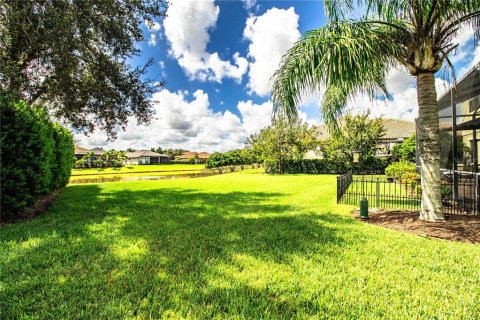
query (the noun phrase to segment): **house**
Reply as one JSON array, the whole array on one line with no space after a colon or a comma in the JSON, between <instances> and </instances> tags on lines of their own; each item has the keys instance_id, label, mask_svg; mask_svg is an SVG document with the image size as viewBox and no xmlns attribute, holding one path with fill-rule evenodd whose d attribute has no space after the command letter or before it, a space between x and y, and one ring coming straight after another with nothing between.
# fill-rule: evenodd
<instances>
[{"instance_id":1,"label":"house","mask_svg":"<svg viewBox=\"0 0 480 320\"><path fill-rule=\"evenodd\" d=\"M74 154L76 159L78 160L83 158L86 154L91 152L95 156L101 156L106 151L101 148L97 147L91 149L87 149L79 146L75 146L74 149Z\"/></svg>"},{"instance_id":2,"label":"house","mask_svg":"<svg viewBox=\"0 0 480 320\"><path fill-rule=\"evenodd\" d=\"M377 149L376 156L381 157L389 157L394 146L397 144L401 143L406 139L415 133L415 123L411 121L387 118L381 118L385 133L377 142ZM318 131L318 138L321 140L325 140L329 138L329 131L327 125L320 125ZM305 156L306 159L312 159L321 158L321 155L317 155L314 151L308 151ZM341 118L339 121L340 127L342 124Z\"/></svg>"},{"instance_id":3,"label":"house","mask_svg":"<svg viewBox=\"0 0 480 320\"><path fill-rule=\"evenodd\" d=\"M74 155L77 160L82 159L89 151L88 149L78 146L75 145L74 150Z\"/></svg>"},{"instance_id":4,"label":"house","mask_svg":"<svg viewBox=\"0 0 480 320\"><path fill-rule=\"evenodd\" d=\"M438 111L440 131L441 168L445 170L451 170L476 174L480 173L480 62L467 73L467 74L457 81L456 88L452 87L438 98Z\"/></svg>"},{"instance_id":5,"label":"house","mask_svg":"<svg viewBox=\"0 0 480 320\"><path fill-rule=\"evenodd\" d=\"M170 163L170 156L165 154L161 154L148 150L138 150L140 151L128 152L126 153L126 157L125 164L136 165L159 164L164 163Z\"/></svg>"},{"instance_id":6,"label":"house","mask_svg":"<svg viewBox=\"0 0 480 320\"><path fill-rule=\"evenodd\" d=\"M199 152L198 154L198 158L200 161L200 163L205 163L206 161L210 156L210 154L206 152Z\"/></svg>"},{"instance_id":7,"label":"house","mask_svg":"<svg viewBox=\"0 0 480 320\"><path fill-rule=\"evenodd\" d=\"M470 70L452 87L437 99L440 134L440 166L443 180L451 181L451 192L447 203L461 204L462 211L472 214L480 214L480 62ZM444 210L448 210L449 206L444 206ZM416 164L419 165L419 159Z\"/></svg>"},{"instance_id":8,"label":"house","mask_svg":"<svg viewBox=\"0 0 480 320\"><path fill-rule=\"evenodd\" d=\"M210 154L206 152L192 152L188 151L177 157L176 156L176 160L180 160L187 161L191 159L195 159L195 163L205 163L208 158L209 158Z\"/></svg>"},{"instance_id":9,"label":"house","mask_svg":"<svg viewBox=\"0 0 480 320\"><path fill-rule=\"evenodd\" d=\"M392 150L395 145L401 143L416 132L415 122L411 121L404 120L398 119L393 119L385 118L387 119L382 119L385 133L381 139L377 141L377 156L390 156Z\"/></svg>"}]
</instances>

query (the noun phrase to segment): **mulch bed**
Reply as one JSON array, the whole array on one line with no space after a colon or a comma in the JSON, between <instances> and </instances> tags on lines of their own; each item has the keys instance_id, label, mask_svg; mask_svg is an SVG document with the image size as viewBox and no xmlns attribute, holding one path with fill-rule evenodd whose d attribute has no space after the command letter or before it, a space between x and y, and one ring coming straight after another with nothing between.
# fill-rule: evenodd
<instances>
[{"instance_id":1,"label":"mulch bed","mask_svg":"<svg viewBox=\"0 0 480 320\"><path fill-rule=\"evenodd\" d=\"M2 218L0 222L0 226L13 223L21 222L32 218L41 214L46 211L59 195L61 190L57 189L52 191L49 193L40 197L36 200L34 205L30 208L21 213L14 218Z\"/></svg>"},{"instance_id":2,"label":"mulch bed","mask_svg":"<svg viewBox=\"0 0 480 320\"><path fill-rule=\"evenodd\" d=\"M455 215L445 214L445 222L428 222L419 220L419 213L408 211L380 211L376 213L369 213L369 219L364 220L359 218L358 209L354 213L355 218L364 222L381 226L388 228L411 233L425 237L437 238L454 241L480 244L480 216Z\"/></svg>"}]
</instances>

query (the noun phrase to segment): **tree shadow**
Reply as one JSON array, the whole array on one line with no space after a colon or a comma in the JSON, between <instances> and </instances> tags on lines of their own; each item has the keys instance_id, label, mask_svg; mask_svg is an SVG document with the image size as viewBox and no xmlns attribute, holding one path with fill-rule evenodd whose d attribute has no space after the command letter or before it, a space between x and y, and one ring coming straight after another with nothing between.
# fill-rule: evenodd
<instances>
[{"instance_id":1,"label":"tree shadow","mask_svg":"<svg viewBox=\"0 0 480 320\"><path fill-rule=\"evenodd\" d=\"M339 230L355 221L338 215L316 214L301 206L282 203L281 198L286 194L265 192L204 192L200 190L167 188L144 190L123 190L105 191L95 185L70 186L45 215L24 224L0 230L4 249L13 251L2 258L5 286L4 295L8 301L5 310L7 316L13 318L28 315L38 315L68 318L75 314L98 318L146 316L156 318L169 314L205 318L219 316L248 318L257 316L265 312L271 317L292 317L299 307L311 315L317 312L306 301L282 292L283 283L296 276L296 263L301 260L307 263L313 255L326 257L340 254L346 241ZM49 306L44 310L38 310L38 304ZM39 290L42 294L34 294L32 290Z\"/></svg>"}]
</instances>

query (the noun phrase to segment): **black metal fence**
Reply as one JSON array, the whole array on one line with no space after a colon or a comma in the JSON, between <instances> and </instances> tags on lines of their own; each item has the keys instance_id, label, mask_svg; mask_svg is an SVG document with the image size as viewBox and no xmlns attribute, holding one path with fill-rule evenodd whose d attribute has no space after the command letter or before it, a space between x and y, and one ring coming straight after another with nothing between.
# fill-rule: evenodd
<instances>
[{"instance_id":1,"label":"black metal fence","mask_svg":"<svg viewBox=\"0 0 480 320\"><path fill-rule=\"evenodd\" d=\"M415 210L420 210L421 197L419 184L415 181L408 183L386 179L385 177L372 175L353 176L350 174L337 177L337 203L354 205L358 205L359 201L363 198L367 199L371 207L390 209Z\"/></svg>"},{"instance_id":2,"label":"black metal fence","mask_svg":"<svg viewBox=\"0 0 480 320\"><path fill-rule=\"evenodd\" d=\"M442 201L445 213L458 214L480 215L480 174L477 174L466 172L446 170L442 170L442 179L443 183L442 188Z\"/></svg>"},{"instance_id":3,"label":"black metal fence","mask_svg":"<svg viewBox=\"0 0 480 320\"><path fill-rule=\"evenodd\" d=\"M385 176L367 175L362 175L358 176L349 173L337 177L337 203L341 204L358 205L362 198L366 198L369 202L369 206L374 207L388 209L411 210L415 211L420 210L421 204L421 192L420 181L415 181L403 182L385 178ZM476 174L460 174L453 177L443 172L442 175L442 201L445 213L457 214L480 215L480 175Z\"/></svg>"}]
</instances>

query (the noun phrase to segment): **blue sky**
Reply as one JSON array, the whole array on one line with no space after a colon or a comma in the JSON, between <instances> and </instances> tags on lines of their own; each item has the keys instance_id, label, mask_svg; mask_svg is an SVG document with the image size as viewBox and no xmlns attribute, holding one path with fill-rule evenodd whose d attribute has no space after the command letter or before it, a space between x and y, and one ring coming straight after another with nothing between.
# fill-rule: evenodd
<instances>
[{"instance_id":1,"label":"blue sky","mask_svg":"<svg viewBox=\"0 0 480 320\"><path fill-rule=\"evenodd\" d=\"M133 118L125 131L119 130L118 139L112 142L107 141L105 133L97 131L88 137L81 135L75 136L81 146L124 149L131 147L139 149L160 146L166 148L184 148L197 151L222 151L242 147L245 138L270 123L271 105L269 98L269 79L276 68L283 53L306 31L323 26L326 22L322 1L255 1L173 0L167 17L144 25L145 41L139 44L141 55L133 59L132 65L141 65L149 58L153 58L155 62L148 72L148 77L154 81L167 80L165 88L154 96L156 115L149 126L137 126ZM360 94L348 108L353 112L360 112L371 108L373 116L386 116L413 120L416 115L416 95L414 79L403 70L394 70L389 75L390 90L394 96L392 102L372 101ZM471 30L467 30L458 36L460 45L453 59L460 77L475 62L480 61L480 48L474 46ZM318 112L322 92L305 98L301 109L302 118L313 124L322 122ZM447 85L438 73L437 89L440 93Z\"/></svg>"}]
</instances>

